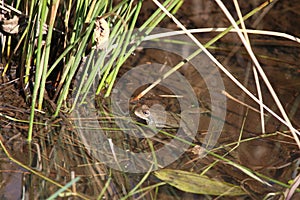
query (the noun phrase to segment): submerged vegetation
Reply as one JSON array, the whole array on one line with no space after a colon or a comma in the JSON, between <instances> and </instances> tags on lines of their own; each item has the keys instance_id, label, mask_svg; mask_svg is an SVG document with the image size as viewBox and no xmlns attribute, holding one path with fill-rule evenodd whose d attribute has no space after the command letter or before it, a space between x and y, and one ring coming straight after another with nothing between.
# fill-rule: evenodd
<instances>
[{"instance_id":1,"label":"submerged vegetation","mask_svg":"<svg viewBox=\"0 0 300 200\"><path fill-rule=\"evenodd\" d=\"M276 2L266 1L258 5L247 3L235 1L229 7L218 0L210 12L224 13L224 28L213 27L191 30L199 20L189 15L192 4L199 9L207 3L187 2L182 0L150 1L135 0L105 1L60 0L46 1L16 1L1 3L1 93L13 91L0 108L1 147L7 158L15 164L13 169L22 171L29 197L44 198L72 197L83 199L164 199L183 198L187 199L203 197L209 199L215 196L231 199L238 196L260 199L288 199L299 192L298 158L300 144L299 139L299 91L293 87L299 83L299 70L298 57L291 61L284 56L297 54L300 40L295 36L280 32L246 28L250 26L257 27L259 17L251 21L254 16L271 10ZM166 105L167 115L160 114L163 119L175 111L181 99L188 99L194 107L201 106L206 110L201 122L192 141L183 139L174 134L179 127L154 126L153 110L147 110L148 118L138 119L132 111L141 104ZM140 44L148 40L165 47L178 45L184 47L182 57L169 52L145 50ZM291 84L279 85L287 91L283 96L294 96L289 101L278 95L279 90L275 89L277 74L288 73ZM147 66L150 70L142 74L133 74L116 88L117 83L126 73L140 65ZM191 68L194 59L205 68L213 68L204 75ZM172 154L165 160L159 158L159 151L165 144ZM183 89L191 87L194 94L177 95L171 87ZM133 163L129 160L140 152L148 153L146 157ZM160 25L175 28L181 31L156 32ZM218 84L214 70L221 73L226 90ZM225 129L219 130L217 125L209 126L210 121L221 121ZM183 146L167 146L172 139L180 141ZM160 87L160 83L171 78L170 88ZM219 99L208 99L202 96L215 97L227 97L228 105ZM135 86L141 86L132 95L123 94ZM195 33L206 33L203 45ZM175 153L186 145L190 148L182 154ZM223 109L226 116L215 115L217 109ZM119 147L130 153L120 157ZM99 132L104 133L108 143L103 142ZM135 169L137 174L126 173L130 167ZM247 8L248 13L240 10L239 3ZM209 23L217 21L205 13ZM188 80L185 86L178 76ZM206 55L202 60L196 60L200 54ZM156 68L155 62L159 62L163 69ZM159 133L154 138L150 138L155 130ZM175 160L166 161L175 155L179 157ZM123 111L123 103L130 112ZM188 132L189 127L184 126L183 131ZM277 62L283 66L278 71ZM1 196L7 197L3 188ZM183 34L188 40L180 40ZM144 172L138 170L147 166ZM219 108L213 104L218 101ZM216 135L208 135L219 131ZM171 77L177 73L178 77Z\"/></svg>"}]
</instances>

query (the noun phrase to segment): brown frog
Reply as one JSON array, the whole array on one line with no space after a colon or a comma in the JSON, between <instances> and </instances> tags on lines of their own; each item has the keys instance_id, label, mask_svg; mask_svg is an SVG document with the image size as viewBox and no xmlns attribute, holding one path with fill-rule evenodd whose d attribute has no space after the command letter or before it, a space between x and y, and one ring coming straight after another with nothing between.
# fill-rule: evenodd
<instances>
[{"instance_id":1,"label":"brown frog","mask_svg":"<svg viewBox=\"0 0 300 200\"><path fill-rule=\"evenodd\" d=\"M136 116L146 121L146 122L150 127L155 128L179 128L180 126L181 117L177 114L173 113L174 112L163 111L160 109L151 109L146 105L142 105L142 106L137 108L134 112ZM205 113L209 113L210 112L208 109L200 107L201 108L195 108L186 110L181 113L181 115L185 115L189 113L192 113L199 112L199 114ZM185 132L187 131L186 127L184 124L182 128L183 128Z\"/></svg>"}]
</instances>

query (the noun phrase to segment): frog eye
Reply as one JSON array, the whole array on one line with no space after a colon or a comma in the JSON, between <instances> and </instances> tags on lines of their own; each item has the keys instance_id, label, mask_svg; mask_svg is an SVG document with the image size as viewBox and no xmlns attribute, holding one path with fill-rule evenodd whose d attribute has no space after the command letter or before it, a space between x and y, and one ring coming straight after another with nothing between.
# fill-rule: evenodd
<instances>
[{"instance_id":1,"label":"frog eye","mask_svg":"<svg viewBox=\"0 0 300 200\"><path fill-rule=\"evenodd\" d=\"M148 110L143 110L143 114L146 116L149 116L150 115L150 111Z\"/></svg>"}]
</instances>

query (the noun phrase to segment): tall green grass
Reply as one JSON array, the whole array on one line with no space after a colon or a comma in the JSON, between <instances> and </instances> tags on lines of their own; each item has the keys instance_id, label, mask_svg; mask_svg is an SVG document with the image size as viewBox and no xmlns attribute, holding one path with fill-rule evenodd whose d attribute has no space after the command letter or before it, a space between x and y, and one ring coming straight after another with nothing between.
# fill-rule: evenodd
<instances>
[{"instance_id":1,"label":"tall green grass","mask_svg":"<svg viewBox=\"0 0 300 200\"><path fill-rule=\"evenodd\" d=\"M20 33L21 34L19 42L21 54L20 73L20 84L26 97L27 102L31 104L31 110L28 134L28 141L32 141L32 135L34 126L35 112L44 110L44 100L49 101L54 110L53 117L57 117L62 111L67 112L71 112L80 95L86 96L90 88L97 78L101 77L95 94L100 94L103 90L105 98L109 96L111 92L118 73L123 64L130 55L135 50L136 46L127 49L130 42L134 37L134 31L139 14L143 4L142 0L134 1L128 0L124 0L116 4L112 1L85 1L81 0L75 1L62 1L56 0L48 2L44 1L34 0L29 2L18 1L11 4L23 14L27 16L27 25L24 32ZM93 35L95 26L94 25L95 21L99 16L105 18L110 27L110 33L108 46L103 50L96 49ZM157 9L139 29L139 31L144 31L148 26L154 28L166 15L161 11ZM73 105L68 107L65 103L70 94L72 83L76 75L79 70L83 71L82 77L88 77L80 79L76 89L76 97ZM176 11L182 3L182 0L170 0L163 2L169 11ZM46 86L48 81L52 82L52 86L55 87L55 92L47 90ZM152 29L147 29L146 35L150 33ZM85 69L79 69L82 65ZM33 84L33 88L29 87Z\"/></svg>"}]
</instances>

